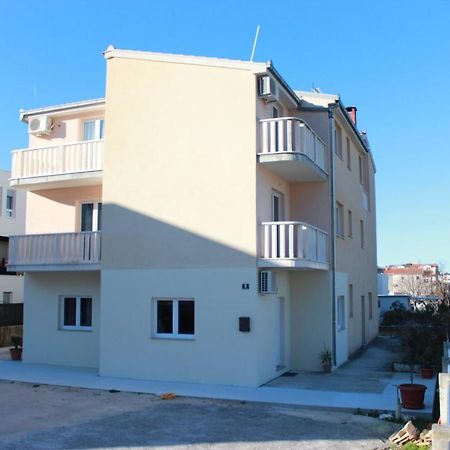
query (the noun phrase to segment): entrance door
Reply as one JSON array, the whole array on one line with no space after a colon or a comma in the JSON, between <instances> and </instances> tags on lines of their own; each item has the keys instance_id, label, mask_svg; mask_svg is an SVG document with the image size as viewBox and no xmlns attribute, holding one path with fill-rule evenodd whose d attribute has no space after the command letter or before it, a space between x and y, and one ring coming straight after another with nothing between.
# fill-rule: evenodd
<instances>
[{"instance_id":1,"label":"entrance door","mask_svg":"<svg viewBox=\"0 0 450 450\"><path fill-rule=\"evenodd\" d=\"M366 335L365 327L366 323L365 325L365 297L363 294L361 297L361 314L362 334L362 344L360 345L364 346L366 344L365 333Z\"/></svg>"},{"instance_id":2,"label":"entrance door","mask_svg":"<svg viewBox=\"0 0 450 450\"><path fill-rule=\"evenodd\" d=\"M83 203L81 206L81 226L80 228L82 232L86 231L100 231L102 228L102 202L94 202L92 203Z\"/></svg>"},{"instance_id":3,"label":"entrance door","mask_svg":"<svg viewBox=\"0 0 450 450\"><path fill-rule=\"evenodd\" d=\"M276 307L277 310L276 315L276 331L275 337L276 341L276 369L280 370L285 367L285 300L282 296L276 299L277 304Z\"/></svg>"}]
</instances>

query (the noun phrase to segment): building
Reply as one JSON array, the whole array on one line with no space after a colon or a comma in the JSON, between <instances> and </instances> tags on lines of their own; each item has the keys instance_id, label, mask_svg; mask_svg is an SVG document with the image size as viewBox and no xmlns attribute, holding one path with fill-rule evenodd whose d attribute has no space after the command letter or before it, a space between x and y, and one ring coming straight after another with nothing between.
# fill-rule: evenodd
<instances>
[{"instance_id":1,"label":"building","mask_svg":"<svg viewBox=\"0 0 450 450\"><path fill-rule=\"evenodd\" d=\"M107 48L106 98L22 111L20 119L29 125L30 148L14 153L11 186L28 191L27 236L15 238L10 254L10 270L24 271L26 280L24 361L97 368L100 375L147 379L257 386L291 369L320 370L320 352L325 348L332 350L336 367L377 334L379 310L377 306L374 165L366 136L356 129L356 108L346 109L337 95L293 91L271 64L121 50Z\"/></svg>"},{"instance_id":2,"label":"building","mask_svg":"<svg viewBox=\"0 0 450 450\"><path fill-rule=\"evenodd\" d=\"M14 235L22 235L25 231L25 222L26 192L10 188L9 183L10 173L4 170L0 170L0 303L23 303L24 277L16 272L7 272L7 265L9 236Z\"/></svg>"},{"instance_id":3,"label":"building","mask_svg":"<svg viewBox=\"0 0 450 450\"><path fill-rule=\"evenodd\" d=\"M433 295L433 288L435 284L439 279L439 268L437 264L406 263L402 265L390 265L384 268L384 273L388 278L388 287L390 295L409 295L413 297L421 297Z\"/></svg>"}]
</instances>

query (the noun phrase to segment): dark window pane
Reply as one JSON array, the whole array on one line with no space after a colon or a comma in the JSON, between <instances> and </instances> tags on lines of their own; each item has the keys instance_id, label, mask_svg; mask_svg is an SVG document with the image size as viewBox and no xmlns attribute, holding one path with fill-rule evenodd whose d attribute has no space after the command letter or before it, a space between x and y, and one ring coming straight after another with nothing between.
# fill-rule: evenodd
<instances>
[{"instance_id":1,"label":"dark window pane","mask_svg":"<svg viewBox=\"0 0 450 450\"><path fill-rule=\"evenodd\" d=\"M64 326L75 326L76 324L76 298L64 298L64 323L63 321Z\"/></svg>"},{"instance_id":2,"label":"dark window pane","mask_svg":"<svg viewBox=\"0 0 450 450\"><path fill-rule=\"evenodd\" d=\"M87 203L89 204L82 204L81 219L81 231L92 231L93 219L93 206L95 206L91 203Z\"/></svg>"},{"instance_id":3,"label":"dark window pane","mask_svg":"<svg viewBox=\"0 0 450 450\"><path fill-rule=\"evenodd\" d=\"M102 230L102 203L98 203L98 213L97 226L97 230L100 231Z\"/></svg>"},{"instance_id":4,"label":"dark window pane","mask_svg":"<svg viewBox=\"0 0 450 450\"><path fill-rule=\"evenodd\" d=\"M169 333L169 334L173 333L173 301L157 301L157 333Z\"/></svg>"},{"instance_id":5,"label":"dark window pane","mask_svg":"<svg viewBox=\"0 0 450 450\"><path fill-rule=\"evenodd\" d=\"M81 298L80 311L80 326L87 327L91 327L92 325L92 299L90 298Z\"/></svg>"},{"instance_id":6,"label":"dark window pane","mask_svg":"<svg viewBox=\"0 0 450 450\"><path fill-rule=\"evenodd\" d=\"M178 301L178 334L194 334L194 301Z\"/></svg>"}]
</instances>

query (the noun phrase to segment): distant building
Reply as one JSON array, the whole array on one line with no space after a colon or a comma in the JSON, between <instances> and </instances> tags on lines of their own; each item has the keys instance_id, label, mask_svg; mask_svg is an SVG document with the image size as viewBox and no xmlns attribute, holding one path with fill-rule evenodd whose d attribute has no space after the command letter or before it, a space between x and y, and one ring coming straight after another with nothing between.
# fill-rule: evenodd
<instances>
[{"instance_id":1,"label":"distant building","mask_svg":"<svg viewBox=\"0 0 450 450\"><path fill-rule=\"evenodd\" d=\"M406 263L401 265L392 265L384 267L384 273L388 278L388 287L389 295L411 295L412 297L427 296L432 294L433 283L437 281L439 277L439 269L438 264L434 264Z\"/></svg>"},{"instance_id":2,"label":"distant building","mask_svg":"<svg viewBox=\"0 0 450 450\"><path fill-rule=\"evenodd\" d=\"M23 235L25 232L25 218L26 192L22 191L17 191L9 187L10 172L0 169L0 303L23 303L24 277L16 272L7 272L6 269L8 255L9 237L13 235Z\"/></svg>"}]
</instances>

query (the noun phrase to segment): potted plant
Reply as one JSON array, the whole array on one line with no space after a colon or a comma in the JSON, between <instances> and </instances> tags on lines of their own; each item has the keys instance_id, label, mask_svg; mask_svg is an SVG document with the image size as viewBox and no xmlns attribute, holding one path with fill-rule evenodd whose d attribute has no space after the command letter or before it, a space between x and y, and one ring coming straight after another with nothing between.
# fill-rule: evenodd
<instances>
[{"instance_id":1,"label":"potted plant","mask_svg":"<svg viewBox=\"0 0 450 450\"><path fill-rule=\"evenodd\" d=\"M11 359L13 360L20 361L22 358L22 337L20 336L12 336L11 339L11 343L14 347L10 349Z\"/></svg>"},{"instance_id":2,"label":"potted plant","mask_svg":"<svg viewBox=\"0 0 450 450\"><path fill-rule=\"evenodd\" d=\"M320 356L322 367L324 372L329 373L331 372L332 364L332 354L329 350L325 348L321 353Z\"/></svg>"},{"instance_id":3,"label":"potted plant","mask_svg":"<svg viewBox=\"0 0 450 450\"><path fill-rule=\"evenodd\" d=\"M403 350L405 354L405 362L410 366L410 383L400 384L399 387L401 398L402 407L409 409L424 409L424 398L427 387L422 384L418 384L414 383L414 367L420 360L427 339L426 334L421 328L416 325L410 325L403 328L401 339Z\"/></svg>"}]
</instances>

